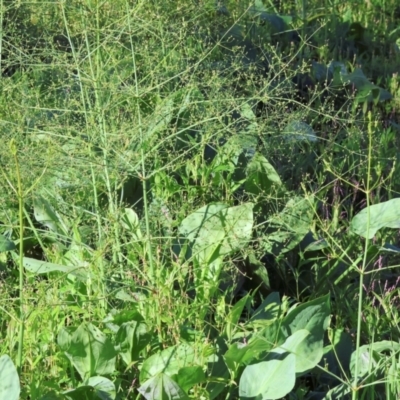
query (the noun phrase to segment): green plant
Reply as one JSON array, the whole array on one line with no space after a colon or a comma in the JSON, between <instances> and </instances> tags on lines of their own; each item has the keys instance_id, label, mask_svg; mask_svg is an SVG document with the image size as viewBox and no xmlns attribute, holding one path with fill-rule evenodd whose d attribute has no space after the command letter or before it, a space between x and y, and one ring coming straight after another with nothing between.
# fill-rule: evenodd
<instances>
[{"instance_id":1,"label":"green plant","mask_svg":"<svg viewBox=\"0 0 400 400\"><path fill-rule=\"evenodd\" d=\"M18 373L12 361L8 355L2 355L0 358L0 376L1 380L0 389L0 399L7 399L18 400L20 393L20 384L19 380Z\"/></svg>"},{"instance_id":2,"label":"green plant","mask_svg":"<svg viewBox=\"0 0 400 400\"><path fill-rule=\"evenodd\" d=\"M7 182L17 197L18 201L19 227L19 254L18 258L19 278L19 339L18 343L17 368L19 372L21 369L23 358L23 352L24 336L25 322L27 311L25 310L24 287L25 283L24 276L23 258L24 250L24 228L25 230L24 222L25 198L35 187L38 183L41 177L39 177L26 191L22 186L20 167L20 163L17 152L17 147L15 141L10 141L10 151L14 159L15 165L17 185L15 186L2 168L1 171ZM14 249L13 243L7 240L4 241L2 251L6 251ZM43 175L45 171L41 174Z\"/></svg>"},{"instance_id":3,"label":"green plant","mask_svg":"<svg viewBox=\"0 0 400 400\"><path fill-rule=\"evenodd\" d=\"M117 0L111 2L49 3L0 1L0 61L1 67L0 132L4 142L18 145L0 147L0 266L1 352L15 359L19 377L6 356L1 357L15 388L20 379L21 398L44 399L190 398L201 399L268 398L398 398L398 282L398 139L397 46L399 17L396 2L279 2L253 1L153 2Z\"/></svg>"}]
</instances>

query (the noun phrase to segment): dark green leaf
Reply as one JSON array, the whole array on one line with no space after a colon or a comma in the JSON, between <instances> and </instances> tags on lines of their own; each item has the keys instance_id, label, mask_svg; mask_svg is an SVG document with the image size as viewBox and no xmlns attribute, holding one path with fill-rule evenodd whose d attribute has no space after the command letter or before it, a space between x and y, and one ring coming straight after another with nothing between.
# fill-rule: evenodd
<instances>
[{"instance_id":1,"label":"dark green leaf","mask_svg":"<svg viewBox=\"0 0 400 400\"><path fill-rule=\"evenodd\" d=\"M247 176L245 183L245 188L246 192L252 193L257 195L263 193L266 195L270 193L273 186L277 187L282 185L282 183L279 176L274 168L267 160L262 154L256 153L247 166L246 172Z\"/></svg>"},{"instance_id":2,"label":"dark green leaf","mask_svg":"<svg viewBox=\"0 0 400 400\"><path fill-rule=\"evenodd\" d=\"M321 359L323 354L323 341L325 332L328 327L330 319L330 294L300 305L291 310L284 320L283 325L289 335L304 329L311 333L297 349L296 356L296 373L302 373L315 367Z\"/></svg>"},{"instance_id":3,"label":"dark green leaf","mask_svg":"<svg viewBox=\"0 0 400 400\"><path fill-rule=\"evenodd\" d=\"M37 274L40 274L54 272L61 272L67 274L71 274L86 281L89 271L84 267L78 267L70 265L69 266L57 264L52 263L31 258L27 257L23 257L23 264L24 268L30 272Z\"/></svg>"},{"instance_id":4,"label":"dark green leaf","mask_svg":"<svg viewBox=\"0 0 400 400\"><path fill-rule=\"evenodd\" d=\"M140 374L140 383L144 382L160 373L170 376L176 375L181 368L192 366L203 365L199 353L199 349L188 343L183 343L178 345L170 347L162 351L151 356L144 361Z\"/></svg>"},{"instance_id":5,"label":"dark green leaf","mask_svg":"<svg viewBox=\"0 0 400 400\"><path fill-rule=\"evenodd\" d=\"M167 375L163 373L158 373L158 374L149 379L145 382L142 385L138 390L141 395L147 400L189 400L189 398L179 385Z\"/></svg>"},{"instance_id":6,"label":"dark green leaf","mask_svg":"<svg viewBox=\"0 0 400 400\"><path fill-rule=\"evenodd\" d=\"M0 235L0 252L4 252L14 250L16 247L14 242L8 239L3 235Z\"/></svg>"},{"instance_id":7,"label":"dark green leaf","mask_svg":"<svg viewBox=\"0 0 400 400\"><path fill-rule=\"evenodd\" d=\"M192 366L190 367L185 367L180 369L177 375L172 376L174 379L183 390L187 393L193 386L197 384L202 383L206 380L205 374L202 367L198 366Z\"/></svg>"},{"instance_id":8,"label":"dark green leaf","mask_svg":"<svg viewBox=\"0 0 400 400\"><path fill-rule=\"evenodd\" d=\"M151 336L147 329L147 325L143 322L131 321L122 324L119 329L116 336L116 344L119 345L119 353L128 367L133 362L139 360L139 354L146 346L151 340Z\"/></svg>"},{"instance_id":9,"label":"dark green leaf","mask_svg":"<svg viewBox=\"0 0 400 400\"><path fill-rule=\"evenodd\" d=\"M97 375L109 375L113 373L115 369L116 353L114 347L109 338L105 335L96 327L90 323L82 323L71 336L70 341L70 345L68 349L65 353L81 376L82 380L86 380L91 377Z\"/></svg>"}]
</instances>

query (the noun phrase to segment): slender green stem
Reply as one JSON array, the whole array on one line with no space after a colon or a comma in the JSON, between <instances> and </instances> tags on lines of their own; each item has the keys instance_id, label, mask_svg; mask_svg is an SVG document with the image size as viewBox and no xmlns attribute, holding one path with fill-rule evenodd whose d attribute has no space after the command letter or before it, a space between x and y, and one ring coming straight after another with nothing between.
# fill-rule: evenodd
<instances>
[{"instance_id":1,"label":"slender green stem","mask_svg":"<svg viewBox=\"0 0 400 400\"><path fill-rule=\"evenodd\" d=\"M142 127L142 118L139 100L136 102L137 110L138 124L139 136L140 134L141 149L140 153L141 159L140 163L141 167L141 174L143 189L143 198L144 212L146 231L146 238L145 255L149 262L149 270L147 274L149 280L151 284L157 286L157 280L155 274L152 249L152 239L150 233L149 211L148 207L147 186L148 177L145 164L144 143L144 133ZM135 50L132 38L130 34L130 42L132 58L132 63L134 74L135 90L136 98L139 99L139 82L137 74ZM163 340L162 335L162 322L160 313L156 312L157 329L158 333L158 339L161 344ZM126 3L126 12L129 32L132 32L132 27L130 15L131 10L127 1Z\"/></svg>"},{"instance_id":2,"label":"slender green stem","mask_svg":"<svg viewBox=\"0 0 400 400\"><path fill-rule=\"evenodd\" d=\"M90 124L89 117L91 109L91 104L85 96L85 89L83 83L78 55L71 37L69 26L63 3L61 3L61 9L65 28L71 49L71 51L76 68L78 81L80 88L79 93L80 91L81 103L83 108L85 119L86 133L89 138L91 137L90 132ZM98 237L98 241L100 245L103 241L101 216L96 186L96 176L92 163L91 165L91 173L94 201L94 206L96 217L96 221ZM98 261L100 272L100 278L98 283L104 298L105 298L104 282L104 264L103 259L101 256ZM92 146L89 146L90 156L92 156ZM105 307L105 301L100 303ZM89 63L91 63L91 57L89 57Z\"/></svg>"},{"instance_id":3,"label":"slender green stem","mask_svg":"<svg viewBox=\"0 0 400 400\"><path fill-rule=\"evenodd\" d=\"M367 263L367 259L369 243L370 215L370 195L372 159L372 120L371 111L368 114L368 135L369 139L368 150L368 159L366 192L367 221L367 227L363 259L361 270L359 285L358 314L357 325L356 348L356 358L353 387L352 396L352 400L357 400L359 391L358 388L359 356L359 352L361 341L361 326L362 316L363 294L363 288L365 271Z\"/></svg>"},{"instance_id":4,"label":"slender green stem","mask_svg":"<svg viewBox=\"0 0 400 400\"><path fill-rule=\"evenodd\" d=\"M140 107L140 103L138 100L136 104L137 104L138 128L140 136L141 146L141 171L143 187L143 199L145 219L146 230L147 246L147 253L149 261L149 277L153 284L154 284L155 273L154 268L152 252L150 230L149 215L148 208L147 185L147 179L145 163L144 145L143 140L144 135L143 133L141 115ZM135 92L137 99L139 99L139 91L136 64L135 51L132 39L132 36L130 39L132 59L132 63L133 67L135 83ZM127 19L130 33L132 30L130 16L130 11L127 3Z\"/></svg>"},{"instance_id":5,"label":"slender green stem","mask_svg":"<svg viewBox=\"0 0 400 400\"><path fill-rule=\"evenodd\" d=\"M96 51L93 63L91 55L92 53L87 34L85 36L88 57L94 89L95 104L94 107L96 119L96 124L100 133L103 161L103 174L104 180L107 190L109 213L112 218L116 218L117 214L117 209L115 201L114 191L112 187L109 170L108 149L108 134L104 112L102 97L100 96L101 88L99 84L103 71L103 67L101 53L100 30L101 32L100 19L100 6L97 2L96 7ZM122 260L120 248L121 248L119 234L120 236L118 221L114 220L112 223L114 235L112 250L113 264L118 264L122 267ZM103 270L101 279L104 281L104 272ZM123 271L121 268L121 276L123 275Z\"/></svg>"},{"instance_id":6,"label":"slender green stem","mask_svg":"<svg viewBox=\"0 0 400 400\"><path fill-rule=\"evenodd\" d=\"M19 254L18 258L19 276L19 335L16 365L19 374L21 372L23 355L22 353L23 349L25 324L26 315L24 308L24 268L23 264L24 252L24 216L25 212L24 202L26 195L32 191L46 171L46 167L43 171L40 177L36 179L32 185L25 191L23 191L19 161L17 151L17 147L13 138L10 142L10 151L14 159L17 179L17 187L15 188L5 171L0 166L0 170L9 185L18 198L19 212L18 211L19 219Z\"/></svg>"},{"instance_id":7,"label":"slender green stem","mask_svg":"<svg viewBox=\"0 0 400 400\"><path fill-rule=\"evenodd\" d=\"M17 184L16 193L18 198L19 212L19 257L18 259L19 275L19 334L18 347L17 362L16 362L18 373L21 373L23 354L22 355L24 338L25 322L24 297L24 274L23 265L24 243L24 191L23 193L17 150L14 140L11 140L10 147L14 159L17 179Z\"/></svg>"}]
</instances>

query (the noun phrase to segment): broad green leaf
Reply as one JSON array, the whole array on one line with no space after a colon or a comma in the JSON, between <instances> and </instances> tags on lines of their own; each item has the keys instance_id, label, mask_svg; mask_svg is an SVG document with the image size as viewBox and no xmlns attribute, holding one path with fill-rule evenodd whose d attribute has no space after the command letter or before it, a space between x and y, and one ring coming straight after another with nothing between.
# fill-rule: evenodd
<instances>
[{"instance_id":1,"label":"broad green leaf","mask_svg":"<svg viewBox=\"0 0 400 400\"><path fill-rule=\"evenodd\" d=\"M307 343L304 341L310 336L310 332L306 329L300 329L295 332L290 336L286 340L278 349L280 349L284 352L289 352L295 355L296 363L295 373L301 373L306 369L310 369L309 363L304 361L304 357L308 359L308 353L303 349L307 348ZM274 352L277 350L275 348Z\"/></svg>"},{"instance_id":2,"label":"broad green leaf","mask_svg":"<svg viewBox=\"0 0 400 400\"><path fill-rule=\"evenodd\" d=\"M400 38L396 39L396 40L394 44L394 48L397 54L400 54Z\"/></svg>"},{"instance_id":3,"label":"broad green leaf","mask_svg":"<svg viewBox=\"0 0 400 400\"><path fill-rule=\"evenodd\" d=\"M16 369L11 359L8 355L4 355L0 357L0 400L19 400L20 390L20 383L18 374Z\"/></svg>"},{"instance_id":4,"label":"broad green leaf","mask_svg":"<svg viewBox=\"0 0 400 400\"><path fill-rule=\"evenodd\" d=\"M90 323L82 323L71 336L69 349L64 352L70 360L84 381L93 376L98 375L111 375L115 370L116 352L112 343L109 338L105 335L96 327Z\"/></svg>"},{"instance_id":5,"label":"broad green leaf","mask_svg":"<svg viewBox=\"0 0 400 400\"><path fill-rule=\"evenodd\" d=\"M236 302L226 317L225 326L225 333L228 339L228 341L231 341L235 331L236 331L239 320L244 308L249 300L251 295L247 294L245 296L241 298L238 302Z\"/></svg>"},{"instance_id":6,"label":"broad green leaf","mask_svg":"<svg viewBox=\"0 0 400 400\"><path fill-rule=\"evenodd\" d=\"M341 76L346 74L347 76L348 72L344 63L337 61L331 61L328 66L328 72L332 74L334 76L334 80L336 84L335 86L343 86L343 84L341 80Z\"/></svg>"},{"instance_id":7,"label":"broad green leaf","mask_svg":"<svg viewBox=\"0 0 400 400\"><path fill-rule=\"evenodd\" d=\"M206 380L206 377L202 367L200 366L193 366L189 367L185 367L180 369L177 374L172 377L182 389L187 393L193 386L197 384L202 383Z\"/></svg>"},{"instance_id":8,"label":"broad green leaf","mask_svg":"<svg viewBox=\"0 0 400 400\"><path fill-rule=\"evenodd\" d=\"M296 375L295 372L296 358L294 354L285 352L281 349L277 349L272 352L269 360L247 366L242 373L239 384L239 395L241 399L256 398L262 400L269 400L280 399L290 392L294 387Z\"/></svg>"},{"instance_id":9,"label":"broad green leaf","mask_svg":"<svg viewBox=\"0 0 400 400\"><path fill-rule=\"evenodd\" d=\"M290 23L291 19L290 17L286 16L285 17L274 14L268 13L268 11L261 0L256 0L253 5L249 8L248 12L254 17L258 17L263 23L268 25L271 29L271 33L280 33L286 31L286 23Z\"/></svg>"},{"instance_id":10,"label":"broad green leaf","mask_svg":"<svg viewBox=\"0 0 400 400\"><path fill-rule=\"evenodd\" d=\"M248 343L242 342L236 342L231 345L226 353L225 352L224 358L227 365L231 370L236 370L238 365L247 365L263 357L270 351L273 349L275 343L267 340L262 336L257 334L250 339Z\"/></svg>"},{"instance_id":11,"label":"broad green leaf","mask_svg":"<svg viewBox=\"0 0 400 400\"><path fill-rule=\"evenodd\" d=\"M225 354L224 357L227 364L231 370L235 370L239 364L246 365L253 363L257 360L261 360L268 356L268 353L272 352L282 344L284 343L287 336L285 336L281 328L281 321L276 321L256 320L253 322L247 323L246 326L257 327L261 326L262 328L240 342L233 343ZM266 323L266 325L262 326L262 322Z\"/></svg>"},{"instance_id":12,"label":"broad green leaf","mask_svg":"<svg viewBox=\"0 0 400 400\"><path fill-rule=\"evenodd\" d=\"M280 319L269 324L261 329L256 335L259 339L260 338L265 341L270 347L269 351L282 345L288 339L284 332L281 325L282 321ZM252 339L249 340L252 342Z\"/></svg>"},{"instance_id":13,"label":"broad green leaf","mask_svg":"<svg viewBox=\"0 0 400 400\"><path fill-rule=\"evenodd\" d=\"M300 329L306 329L311 332L315 330L326 330L329 324L330 308L330 296L328 293L327 295L299 305L293 308L285 318L283 324L287 328L289 333L291 334Z\"/></svg>"},{"instance_id":14,"label":"broad green leaf","mask_svg":"<svg viewBox=\"0 0 400 400\"><path fill-rule=\"evenodd\" d=\"M259 286L260 293L264 294L263 295L271 293L271 287L270 278L267 270L264 263L257 259L253 251L249 253L245 261L245 269L246 273L249 277L254 282L254 286Z\"/></svg>"},{"instance_id":15,"label":"broad green leaf","mask_svg":"<svg viewBox=\"0 0 400 400\"><path fill-rule=\"evenodd\" d=\"M127 366L131 365L131 362L138 361L139 357L139 353L143 350L150 341L151 337L147 329L147 325L143 322L134 321L130 321L122 324L119 329L116 336L116 344L120 346L118 351Z\"/></svg>"},{"instance_id":16,"label":"broad green leaf","mask_svg":"<svg viewBox=\"0 0 400 400\"><path fill-rule=\"evenodd\" d=\"M305 243L305 247L303 251L304 253L309 252L313 252L328 248L329 247L329 243L324 239L320 239L313 241L306 244Z\"/></svg>"},{"instance_id":17,"label":"broad green leaf","mask_svg":"<svg viewBox=\"0 0 400 400\"><path fill-rule=\"evenodd\" d=\"M386 352L393 352L391 351L399 352L400 350L400 343L394 341L386 340L382 340L384 341L375 342L366 346L370 347L373 351L375 351L379 353Z\"/></svg>"},{"instance_id":18,"label":"broad green leaf","mask_svg":"<svg viewBox=\"0 0 400 400\"><path fill-rule=\"evenodd\" d=\"M253 364L257 360L263 359L265 361L274 360L277 353L291 353L295 355L296 363L295 372L302 367L301 358L304 352L297 350L302 347L304 341L310 334L309 330L303 329L297 331L292 335L285 339L278 323L275 323L256 334L251 338L247 344L243 343L236 343L231 346L225 356L226 363L234 371L238 364L244 365Z\"/></svg>"},{"instance_id":19,"label":"broad green leaf","mask_svg":"<svg viewBox=\"0 0 400 400\"><path fill-rule=\"evenodd\" d=\"M272 292L264 299L262 303L254 312L251 318L251 321L260 320L264 320L271 321L275 320L278 316L280 311L281 305L280 296L278 292Z\"/></svg>"},{"instance_id":20,"label":"broad green leaf","mask_svg":"<svg viewBox=\"0 0 400 400\"><path fill-rule=\"evenodd\" d=\"M143 322L144 318L136 308L131 306L129 309L118 311L107 316L104 322L108 322L111 321L115 324L119 326L120 326L125 323L133 321L138 322Z\"/></svg>"},{"instance_id":21,"label":"broad green leaf","mask_svg":"<svg viewBox=\"0 0 400 400\"><path fill-rule=\"evenodd\" d=\"M242 124L246 127L245 128L242 132L252 135L257 134L258 130L258 124L257 119L251 107L248 103L243 103L240 108L240 112L241 118L243 118L246 123Z\"/></svg>"},{"instance_id":22,"label":"broad green leaf","mask_svg":"<svg viewBox=\"0 0 400 400\"><path fill-rule=\"evenodd\" d=\"M382 360L382 352L389 352L398 354L400 351L400 343L387 340L376 342L368 345L360 346L358 354L358 361L357 358L357 352L355 351L352 353L350 363L350 370L354 378L355 372L355 365L357 361L359 363L358 372L360 377L362 377L370 372L375 370L378 365Z\"/></svg>"},{"instance_id":23,"label":"broad green leaf","mask_svg":"<svg viewBox=\"0 0 400 400\"><path fill-rule=\"evenodd\" d=\"M270 25L272 29L272 33L282 33L286 30L285 21L290 21L290 16L286 16L284 17L273 14L270 14L263 12L259 15L260 20L265 22Z\"/></svg>"},{"instance_id":24,"label":"broad green leaf","mask_svg":"<svg viewBox=\"0 0 400 400\"><path fill-rule=\"evenodd\" d=\"M140 239L143 237L142 236L139 223L139 219L135 211L130 208L126 208L121 222L123 227L129 231L136 239Z\"/></svg>"},{"instance_id":25,"label":"broad green leaf","mask_svg":"<svg viewBox=\"0 0 400 400\"><path fill-rule=\"evenodd\" d=\"M313 199L296 196L288 201L283 211L275 215L268 219L269 226L268 233L264 236L263 241L264 249L269 253L278 255L293 250L302 240L309 231L312 225L314 211L312 203Z\"/></svg>"},{"instance_id":26,"label":"broad green leaf","mask_svg":"<svg viewBox=\"0 0 400 400\"><path fill-rule=\"evenodd\" d=\"M301 121L292 121L283 129L284 138L287 142L291 142L302 141L306 140L310 142L316 142L318 139L312 127L305 123Z\"/></svg>"},{"instance_id":27,"label":"broad green leaf","mask_svg":"<svg viewBox=\"0 0 400 400\"><path fill-rule=\"evenodd\" d=\"M86 385L93 387L96 395L99 399L104 400L112 400L116 398L116 389L114 383L108 379L104 377L100 376L95 376L87 379Z\"/></svg>"},{"instance_id":28,"label":"broad green leaf","mask_svg":"<svg viewBox=\"0 0 400 400\"><path fill-rule=\"evenodd\" d=\"M152 355L143 362L142 368L140 374L140 383L144 382L160 373L163 373L169 376L176 375L181 368L192 366L203 365L199 354L200 349L191 344L183 343L178 345L170 347L158 353Z\"/></svg>"},{"instance_id":29,"label":"broad green leaf","mask_svg":"<svg viewBox=\"0 0 400 400\"><path fill-rule=\"evenodd\" d=\"M351 390L351 386L348 384L343 383L331 389L327 392L325 396L322 400L341 400L346 399L349 397L345 397L350 394Z\"/></svg>"},{"instance_id":30,"label":"broad green leaf","mask_svg":"<svg viewBox=\"0 0 400 400\"><path fill-rule=\"evenodd\" d=\"M0 234L0 252L4 252L14 250L16 247L14 242L8 239L3 235Z\"/></svg>"},{"instance_id":31,"label":"broad green leaf","mask_svg":"<svg viewBox=\"0 0 400 400\"><path fill-rule=\"evenodd\" d=\"M62 327L57 336L57 343L62 351L68 351L69 348L71 344L71 338L73 331L73 329L69 327Z\"/></svg>"},{"instance_id":32,"label":"broad green leaf","mask_svg":"<svg viewBox=\"0 0 400 400\"><path fill-rule=\"evenodd\" d=\"M396 254L400 253L400 248L389 243L386 243L382 246L377 246L379 250L378 250L379 252Z\"/></svg>"},{"instance_id":33,"label":"broad green leaf","mask_svg":"<svg viewBox=\"0 0 400 400\"><path fill-rule=\"evenodd\" d=\"M221 35L224 45L225 43L230 44L230 42L235 42L232 44L237 45L242 40L244 40L246 35L244 29L241 25L236 24L232 24L232 26L230 26L228 30L225 30L221 31ZM231 40L236 38L236 41ZM231 46L230 49L234 46Z\"/></svg>"},{"instance_id":34,"label":"broad green leaf","mask_svg":"<svg viewBox=\"0 0 400 400\"><path fill-rule=\"evenodd\" d=\"M93 251L89 246L83 244L79 230L75 226L72 228L73 232L73 239L70 243L67 250L60 259L59 262L63 265L65 265L73 267L78 268L74 273L77 277L79 275L83 277L87 277L88 272L89 273L92 262L94 256Z\"/></svg>"},{"instance_id":35,"label":"broad green leaf","mask_svg":"<svg viewBox=\"0 0 400 400\"><path fill-rule=\"evenodd\" d=\"M329 324L330 318L330 305L329 294L322 297L301 305L291 310L284 320L283 325L289 335L292 335L299 330L305 329L311 333L296 349L296 373L302 373L315 367L321 360L323 353L323 341L325 332Z\"/></svg>"},{"instance_id":36,"label":"broad green leaf","mask_svg":"<svg viewBox=\"0 0 400 400\"><path fill-rule=\"evenodd\" d=\"M180 337L183 341L193 343L199 340L201 340L205 339L205 336L203 331L201 330L197 330L193 328L189 325L182 325L180 328Z\"/></svg>"},{"instance_id":37,"label":"broad green leaf","mask_svg":"<svg viewBox=\"0 0 400 400\"><path fill-rule=\"evenodd\" d=\"M256 135L244 133L240 133L231 137L218 151L218 153L213 163L215 173L219 175L218 169L229 172L232 176L232 178L236 183L246 179L246 169L249 162L252 159L256 152L258 140Z\"/></svg>"},{"instance_id":38,"label":"broad green leaf","mask_svg":"<svg viewBox=\"0 0 400 400\"><path fill-rule=\"evenodd\" d=\"M98 400L96 399L105 400L114 400L116 397L116 392L115 385L108 379L104 377L99 376L95 376L88 379L85 384L75 389L63 392L64 398L71 400Z\"/></svg>"},{"instance_id":39,"label":"broad green leaf","mask_svg":"<svg viewBox=\"0 0 400 400\"><path fill-rule=\"evenodd\" d=\"M243 342L236 342L230 345L228 351L224 354L224 358L227 365L231 371L235 371L240 364L245 365L249 364L250 362L264 354L272 348L271 344L267 343L264 338L258 337L251 341L253 342L247 344Z\"/></svg>"},{"instance_id":40,"label":"broad green leaf","mask_svg":"<svg viewBox=\"0 0 400 400\"><path fill-rule=\"evenodd\" d=\"M276 186L281 186L282 184L279 176L274 168L267 160L264 156L259 153L256 153L247 166L246 172L247 176L245 183L245 190L250 193L257 194L263 193L267 195L271 192L271 188L275 185Z\"/></svg>"},{"instance_id":41,"label":"broad green leaf","mask_svg":"<svg viewBox=\"0 0 400 400\"><path fill-rule=\"evenodd\" d=\"M163 373L159 373L149 379L140 386L138 390L141 395L147 400L189 400L189 398L179 385L167 375Z\"/></svg>"},{"instance_id":42,"label":"broad green leaf","mask_svg":"<svg viewBox=\"0 0 400 400\"><path fill-rule=\"evenodd\" d=\"M367 87L371 87L369 88L375 87L368 79L360 68L355 68L353 72L351 73L342 73L342 81L345 83L350 83L354 84L357 90L360 90Z\"/></svg>"},{"instance_id":43,"label":"broad green leaf","mask_svg":"<svg viewBox=\"0 0 400 400\"><path fill-rule=\"evenodd\" d=\"M392 98L392 95L386 90L377 86L370 82L363 72L360 68L355 68L352 73L342 74L342 82L345 84L350 84L354 85L357 90L357 94L356 99L357 102L376 102L388 100Z\"/></svg>"},{"instance_id":44,"label":"broad green leaf","mask_svg":"<svg viewBox=\"0 0 400 400\"><path fill-rule=\"evenodd\" d=\"M54 390L51 390L40 397L39 400L73 400L72 398L64 395L65 394L55 392Z\"/></svg>"},{"instance_id":45,"label":"broad green leaf","mask_svg":"<svg viewBox=\"0 0 400 400\"><path fill-rule=\"evenodd\" d=\"M138 292L132 294L128 293L123 289L119 289L115 294L115 298L122 301L127 302L133 303L133 305L137 305L138 299L146 300L146 296L142 293L138 291Z\"/></svg>"},{"instance_id":46,"label":"broad green leaf","mask_svg":"<svg viewBox=\"0 0 400 400\"><path fill-rule=\"evenodd\" d=\"M178 129L174 137L175 144L173 149L178 152L189 151L192 149L193 141L197 135L202 135L198 129L193 129L193 121L197 118L199 113L204 112L203 101L204 103L204 97L200 90L195 86L190 88L186 86L185 88L176 92L175 97L176 113L174 117L173 124Z\"/></svg>"},{"instance_id":47,"label":"broad green leaf","mask_svg":"<svg viewBox=\"0 0 400 400\"><path fill-rule=\"evenodd\" d=\"M311 70L311 74L314 79L318 82L323 82L321 83L327 82L331 80L333 76L333 74L328 68L325 64L322 64L312 60Z\"/></svg>"},{"instance_id":48,"label":"broad green leaf","mask_svg":"<svg viewBox=\"0 0 400 400\"><path fill-rule=\"evenodd\" d=\"M187 217L182 222L179 228L180 235L188 239L191 245L193 255L201 262L209 262L212 256L215 259L241 249L246 245L251 238L253 223L253 203L247 203L242 205L233 207L229 207L224 204L217 204L204 206Z\"/></svg>"},{"instance_id":49,"label":"broad green leaf","mask_svg":"<svg viewBox=\"0 0 400 400\"><path fill-rule=\"evenodd\" d=\"M253 11L254 12L256 11L260 13L263 12L267 12L267 10L264 5L262 1L263 0L255 0L253 8L252 12Z\"/></svg>"},{"instance_id":50,"label":"broad green leaf","mask_svg":"<svg viewBox=\"0 0 400 400\"><path fill-rule=\"evenodd\" d=\"M207 391L210 399L211 400L218 398L219 394L224 391L229 381L230 372L224 359L223 354L226 353L227 349L226 343L224 339L220 337L218 337L215 344L216 351L208 360L207 370L207 374L210 379L206 386Z\"/></svg>"},{"instance_id":51,"label":"broad green leaf","mask_svg":"<svg viewBox=\"0 0 400 400\"><path fill-rule=\"evenodd\" d=\"M380 228L387 228L400 229L400 198L396 198L384 202L367 207L360 211L352 220L350 226L351 231L365 238L372 239Z\"/></svg>"},{"instance_id":52,"label":"broad green leaf","mask_svg":"<svg viewBox=\"0 0 400 400\"><path fill-rule=\"evenodd\" d=\"M367 375L373 371L377 370L378 365L381 360L381 356L377 352L373 351L370 347L366 346L361 346L359 350L358 361L358 375L360 379ZM356 351L354 351L351 357L350 366L351 373L354 378L355 376L355 365L357 361Z\"/></svg>"},{"instance_id":53,"label":"broad green leaf","mask_svg":"<svg viewBox=\"0 0 400 400\"><path fill-rule=\"evenodd\" d=\"M54 209L48 201L41 196L35 197L33 202L35 219L40 223L47 227L50 230L56 233L67 235L68 229L66 225L61 217Z\"/></svg>"},{"instance_id":54,"label":"broad green leaf","mask_svg":"<svg viewBox=\"0 0 400 400\"><path fill-rule=\"evenodd\" d=\"M183 220L179 228L179 233L185 236L189 240L193 242L195 241L201 228L203 223L213 216L224 210L228 208L227 204L219 203L211 204L203 207L191 214Z\"/></svg>"},{"instance_id":55,"label":"broad green leaf","mask_svg":"<svg viewBox=\"0 0 400 400\"><path fill-rule=\"evenodd\" d=\"M324 348L324 354L320 364L323 369L326 364L328 366L329 372L323 374L324 378L330 383L335 380L331 374L338 376L341 375L343 370L348 372L350 361L350 359L353 349L352 339L350 334L341 329L332 329L328 328L328 336L331 344Z\"/></svg>"},{"instance_id":56,"label":"broad green leaf","mask_svg":"<svg viewBox=\"0 0 400 400\"><path fill-rule=\"evenodd\" d=\"M57 264L52 263L31 258L27 257L23 257L23 264L24 268L30 272L37 274L40 274L54 272L61 272L67 274L71 274L77 277L85 280L89 272L86 268L69 265L69 266Z\"/></svg>"},{"instance_id":57,"label":"broad green leaf","mask_svg":"<svg viewBox=\"0 0 400 400\"><path fill-rule=\"evenodd\" d=\"M61 398L68 400L97 400L97 397L95 396L94 389L90 386L84 385L77 388L63 392L63 397Z\"/></svg>"}]
</instances>

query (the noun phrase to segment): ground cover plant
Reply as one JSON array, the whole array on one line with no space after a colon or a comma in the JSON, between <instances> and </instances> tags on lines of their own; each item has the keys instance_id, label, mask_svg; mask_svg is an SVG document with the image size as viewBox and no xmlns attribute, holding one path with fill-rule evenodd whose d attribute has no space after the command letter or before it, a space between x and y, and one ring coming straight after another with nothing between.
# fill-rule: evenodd
<instances>
[{"instance_id":1,"label":"ground cover plant","mask_svg":"<svg viewBox=\"0 0 400 400\"><path fill-rule=\"evenodd\" d=\"M395 0L348 1L139 1L126 0L53 2L0 0L0 82L0 186L0 399L300 399L398 399L400 394L399 295L399 121L400 9Z\"/></svg>"}]
</instances>

